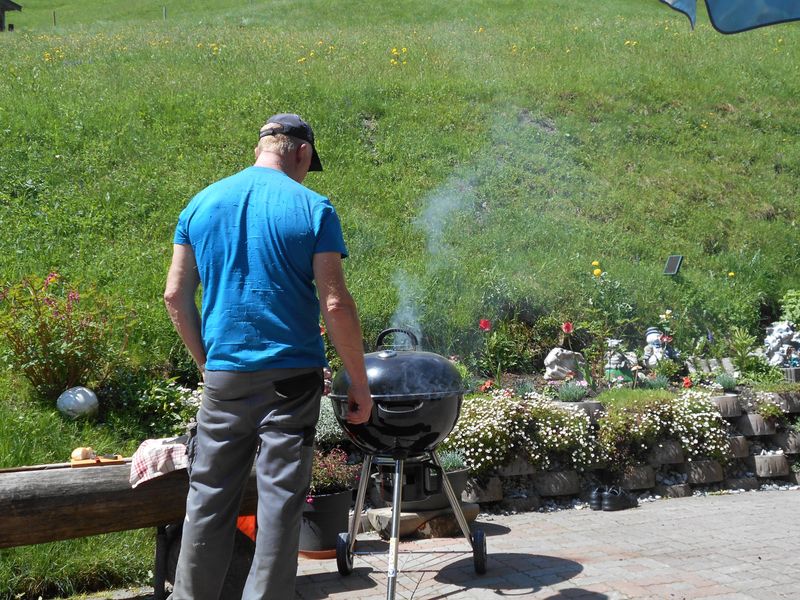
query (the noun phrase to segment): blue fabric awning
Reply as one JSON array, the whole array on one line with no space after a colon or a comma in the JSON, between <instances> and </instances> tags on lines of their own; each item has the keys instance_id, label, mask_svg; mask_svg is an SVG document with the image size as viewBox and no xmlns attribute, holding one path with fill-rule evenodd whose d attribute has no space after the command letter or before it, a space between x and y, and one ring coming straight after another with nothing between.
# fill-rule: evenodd
<instances>
[{"instance_id":1,"label":"blue fabric awning","mask_svg":"<svg viewBox=\"0 0 800 600\"><path fill-rule=\"evenodd\" d=\"M706 5L712 26L721 33L729 34L736 33L756 28L800 19L800 0L705 0ZM660 0L672 8L686 14L694 28L696 20L696 6L697 0Z\"/></svg>"}]
</instances>

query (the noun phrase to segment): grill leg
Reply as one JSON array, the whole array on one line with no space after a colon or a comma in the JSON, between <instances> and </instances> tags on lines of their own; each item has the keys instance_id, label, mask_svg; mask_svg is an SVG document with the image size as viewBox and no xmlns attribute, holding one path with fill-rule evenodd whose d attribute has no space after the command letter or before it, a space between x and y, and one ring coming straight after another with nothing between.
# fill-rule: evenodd
<instances>
[{"instance_id":1,"label":"grill leg","mask_svg":"<svg viewBox=\"0 0 800 600\"><path fill-rule=\"evenodd\" d=\"M352 556L355 545L356 537L360 530L361 518L367 487L369 484L371 467L373 459L373 455L366 455L363 462L355 504L353 520L350 525L349 534L349 544L348 553Z\"/></svg>"},{"instance_id":2,"label":"grill leg","mask_svg":"<svg viewBox=\"0 0 800 600\"><path fill-rule=\"evenodd\" d=\"M460 504L460 499L457 498L454 491L435 451L431 451L430 456L431 460L440 470L442 484L447 497L453 510L455 516L464 536L472 547L473 541L469 527Z\"/></svg>"},{"instance_id":3,"label":"grill leg","mask_svg":"<svg viewBox=\"0 0 800 600\"><path fill-rule=\"evenodd\" d=\"M391 535L389 543L389 556L387 590L387 600L394 600L395 596L398 561L398 551L401 509L404 459L395 459L395 465L393 499L391 529Z\"/></svg>"}]
</instances>

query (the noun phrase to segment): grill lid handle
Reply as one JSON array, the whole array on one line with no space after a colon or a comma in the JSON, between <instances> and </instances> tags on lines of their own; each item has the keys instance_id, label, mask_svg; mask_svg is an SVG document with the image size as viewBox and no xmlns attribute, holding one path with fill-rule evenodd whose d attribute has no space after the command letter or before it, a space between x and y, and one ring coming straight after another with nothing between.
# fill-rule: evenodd
<instances>
[{"instance_id":1,"label":"grill lid handle","mask_svg":"<svg viewBox=\"0 0 800 600\"><path fill-rule=\"evenodd\" d=\"M390 328L382 331L378 336L376 342L376 348L381 348L384 338L391 334L396 333L403 333L409 338L411 342L412 350L416 350L418 345L418 340L415 334L411 330L403 328Z\"/></svg>"}]
</instances>

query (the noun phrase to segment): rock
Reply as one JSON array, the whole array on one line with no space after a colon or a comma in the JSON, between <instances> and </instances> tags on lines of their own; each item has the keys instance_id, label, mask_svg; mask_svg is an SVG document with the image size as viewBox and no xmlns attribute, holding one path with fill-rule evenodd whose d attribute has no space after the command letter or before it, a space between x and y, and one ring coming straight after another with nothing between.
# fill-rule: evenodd
<instances>
[{"instance_id":1,"label":"rock","mask_svg":"<svg viewBox=\"0 0 800 600\"><path fill-rule=\"evenodd\" d=\"M562 348L556 347L550 351L544 362L545 368L545 379L552 380L564 380L568 378L577 381L585 380L583 375L587 370L587 364L585 358L579 353Z\"/></svg>"},{"instance_id":2,"label":"rock","mask_svg":"<svg viewBox=\"0 0 800 600\"><path fill-rule=\"evenodd\" d=\"M408 537L415 534L425 537L450 537L462 534L452 509L448 508L434 511L400 512L400 537ZM367 510L367 515L370 525L385 539L390 537L391 531L392 508L387 508ZM468 523L473 521L478 517L479 509L478 504L468 503L460 506Z\"/></svg>"},{"instance_id":3,"label":"rock","mask_svg":"<svg viewBox=\"0 0 800 600\"><path fill-rule=\"evenodd\" d=\"M57 398L57 408L63 414L73 419L89 417L96 415L99 410L99 403L97 397L93 391L85 387L79 386L68 389Z\"/></svg>"}]
</instances>

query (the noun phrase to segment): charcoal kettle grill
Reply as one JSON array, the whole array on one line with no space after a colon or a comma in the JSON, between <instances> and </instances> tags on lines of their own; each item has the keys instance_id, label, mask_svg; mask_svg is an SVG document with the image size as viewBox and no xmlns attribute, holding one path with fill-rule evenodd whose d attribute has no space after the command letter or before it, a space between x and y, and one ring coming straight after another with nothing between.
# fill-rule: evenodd
<instances>
[{"instance_id":1,"label":"charcoal kettle grill","mask_svg":"<svg viewBox=\"0 0 800 600\"><path fill-rule=\"evenodd\" d=\"M369 421L357 426L346 421L350 381L346 371L340 371L333 380L330 397L336 419L350 439L365 455L355 502L354 516L348 531L339 534L336 551L337 567L340 575L352 574L354 555L374 553L355 551L355 544L361 521L361 515L373 465L394 465L391 525L388 555L387 600L394 600L398 570L398 552L404 464L407 460L424 462L439 473L442 486L462 533L472 547L475 572L485 574L487 556L485 534L479 528L471 533L459 501L443 469L435 448L451 431L457 421L464 392L460 374L451 362L439 355L417 350L418 341L413 332L402 328L391 328L380 333L376 341L377 351L365 355L365 364L374 406ZM381 345L387 335L402 333L410 340L410 349Z\"/></svg>"}]
</instances>

